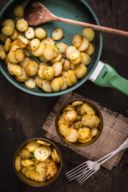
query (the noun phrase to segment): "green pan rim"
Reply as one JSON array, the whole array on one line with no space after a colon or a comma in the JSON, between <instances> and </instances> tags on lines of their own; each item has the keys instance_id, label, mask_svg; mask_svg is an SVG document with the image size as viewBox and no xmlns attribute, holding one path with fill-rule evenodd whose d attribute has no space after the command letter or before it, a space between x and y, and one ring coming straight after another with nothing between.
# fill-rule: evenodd
<instances>
[{"instance_id":1,"label":"green pan rim","mask_svg":"<svg viewBox=\"0 0 128 192\"><path fill-rule=\"evenodd\" d=\"M86 77L81 80L75 85L63 91L58 92L54 93L35 92L32 90L26 89L28 88L23 87L8 76L2 67L0 63L0 70L1 72L9 82L19 89L26 93L36 96L50 97L57 96L58 96L69 93L69 92L73 91L79 87L88 79L95 69L97 65L97 64L99 61L101 56L103 44L103 38L101 33L99 33L99 37L100 43L99 48L98 55L93 68L87 75ZM88 9L91 13L95 20L98 26L99 24L100 26L100 24L99 20L94 11L91 7L86 1L87 0L80 0ZM2 15L10 4L13 3L14 0L11 0L7 2L2 9L0 13L0 18Z\"/></svg>"}]
</instances>

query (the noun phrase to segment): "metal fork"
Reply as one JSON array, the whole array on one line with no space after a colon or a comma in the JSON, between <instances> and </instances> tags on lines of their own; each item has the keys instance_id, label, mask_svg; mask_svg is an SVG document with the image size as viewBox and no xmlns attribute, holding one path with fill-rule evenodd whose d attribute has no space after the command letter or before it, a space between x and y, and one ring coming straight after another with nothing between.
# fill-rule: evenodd
<instances>
[{"instance_id":1,"label":"metal fork","mask_svg":"<svg viewBox=\"0 0 128 192\"><path fill-rule=\"evenodd\" d=\"M70 182L71 181L76 179L79 184L83 184L87 179L97 172L100 168L100 166L106 162L118 153L123 150L127 149L128 147L128 137L117 149L109 153L96 161L89 161L91 160L86 161L74 168L67 172L66 175Z\"/></svg>"}]
</instances>

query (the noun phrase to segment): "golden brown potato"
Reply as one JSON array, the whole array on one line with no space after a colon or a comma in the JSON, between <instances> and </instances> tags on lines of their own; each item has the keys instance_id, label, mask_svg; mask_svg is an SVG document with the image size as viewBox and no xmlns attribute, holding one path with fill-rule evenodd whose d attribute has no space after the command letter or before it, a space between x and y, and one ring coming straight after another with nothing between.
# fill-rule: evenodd
<instances>
[{"instance_id":1,"label":"golden brown potato","mask_svg":"<svg viewBox=\"0 0 128 192\"><path fill-rule=\"evenodd\" d=\"M50 47L52 49L54 49L55 43L55 41L51 38L45 38L42 42L47 48L47 46Z\"/></svg>"},{"instance_id":2,"label":"golden brown potato","mask_svg":"<svg viewBox=\"0 0 128 192\"><path fill-rule=\"evenodd\" d=\"M14 16L19 17L23 17L24 15L24 7L21 5L17 5L14 10L13 13L14 11Z\"/></svg>"},{"instance_id":3,"label":"golden brown potato","mask_svg":"<svg viewBox=\"0 0 128 192\"><path fill-rule=\"evenodd\" d=\"M23 70L20 65L19 67L17 64L9 63L8 62L7 67L9 74L16 76L18 76L22 75L23 71Z\"/></svg>"},{"instance_id":4,"label":"golden brown potato","mask_svg":"<svg viewBox=\"0 0 128 192\"><path fill-rule=\"evenodd\" d=\"M46 46L43 52L43 53L44 58L48 61L51 61L53 59L54 55L54 51L51 47L47 46Z\"/></svg>"},{"instance_id":5,"label":"golden brown potato","mask_svg":"<svg viewBox=\"0 0 128 192\"><path fill-rule=\"evenodd\" d=\"M81 46L82 42L82 36L79 34L77 34L73 36L72 43L76 48L79 48Z\"/></svg>"},{"instance_id":6,"label":"golden brown potato","mask_svg":"<svg viewBox=\"0 0 128 192\"><path fill-rule=\"evenodd\" d=\"M54 147L51 153L51 157L54 162L59 163L60 161L60 157L56 149Z\"/></svg>"},{"instance_id":7,"label":"golden brown potato","mask_svg":"<svg viewBox=\"0 0 128 192\"><path fill-rule=\"evenodd\" d=\"M58 43L56 45L59 52L59 53L64 54L66 53L66 49L68 48L68 45L62 42Z\"/></svg>"},{"instance_id":8,"label":"golden brown potato","mask_svg":"<svg viewBox=\"0 0 128 192\"><path fill-rule=\"evenodd\" d=\"M13 34L10 38L12 39L10 40L16 40L18 36L19 35L17 31L15 30Z\"/></svg>"},{"instance_id":9,"label":"golden brown potato","mask_svg":"<svg viewBox=\"0 0 128 192\"><path fill-rule=\"evenodd\" d=\"M35 29L35 34L38 39L43 40L45 37L46 39L47 34L45 30L46 29L44 29L40 27Z\"/></svg>"},{"instance_id":10,"label":"golden brown potato","mask_svg":"<svg viewBox=\"0 0 128 192\"><path fill-rule=\"evenodd\" d=\"M31 51L35 51L39 48L40 44L40 40L36 38L35 38L29 42L29 47Z\"/></svg>"},{"instance_id":11,"label":"golden brown potato","mask_svg":"<svg viewBox=\"0 0 128 192\"><path fill-rule=\"evenodd\" d=\"M65 86L66 88L66 84L63 77L56 77L58 78L54 78L51 82L51 87L53 92L57 92L64 89Z\"/></svg>"},{"instance_id":12,"label":"golden brown potato","mask_svg":"<svg viewBox=\"0 0 128 192\"><path fill-rule=\"evenodd\" d=\"M87 114L94 115L95 115L95 109L94 111L93 106L92 108L89 104L85 103L81 106L81 112L80 110L81 115Z\"/></svg>"},{"instance_id":13,"label":"golden brown potato","mask_svg":"<svg viewBox=\"0 0 128 192\"><path fill-rule=\"evenodd\" d=\"M15 30L13 30L15 29L9 26L6 26L2 28L2 33L6 36L8 37L13 35Z\"/></svg>"},{"instance_id":14,"label":"golden brown potato","mask_svg":"<svg viewBox=\"0 0 128 192\"><path fill-rule=\"evenodd\" d=\"M72 143L75 143L78 139L78 131L73 128L69 128L71 129L70 134L68 134L65 138L66 140Z\"/></svg>"},{"instance_id":15,"label":"golden brown potato","mask_svg":"<svg viewBox=\"0 0 128 192\"><path fill-rule=\"evenodd\" d=\"M67 71L64 75L64 76L66 79L67 84L68 86L72 86L77 83L77 78L74 71L72 70Z\"/></svg>"},{"instance_id":16,"label":"golden brown potato","mask_svg":"<svg viewBox=\"0 0 128 192\"><path fill-rule=\"evenodd\" d=\"M69 46L66 51L66 58L70 60L74 60L79 58L80 56L80 51L76 49L77 48L73 46Z\"/></svg>"},{"instance_id":17,"label":"golden brown potato","mask_svg":"<svg viewBox=\"0 0 128 192\"><path fill-rule=\"evenodd\" d=\"M94 40L95 36L95 33L93 29L89 28L85 28L82 32L83 37L84 37L88 39L89 42L90 40L90 42Z\"/></svg>"},{"instance_id":18,"label":"golden brown potato","mask_svg":"<svg viewBox=\"0 0 128 192\"><path fill-rule=\"evenodd\" d=\"M65 59L63 65L63 70L66 71L70 70L71 68L71 63L69 62L70 61Z\"/></svg>"},{"instance_id":19,"label":"golden brown potato","mask_svg":"<svg viewBox=\"0 0 128 192\"><path fill-rule=\"evenodd\" d=\"M32 154L25 148L23 148L20 152L20 154L19 154L22 160L23 159L28 159L32 157Z\"/></svg>"},{"instance_id":20,"label":"golden brown potato","mask_svg":"<svg viewBox=\"0 0 128 192\"><path fill-rule=\"evenodd\" d=\"M62 72L62 62L56 62L58 63L54 63L52 67L54 68L55 72L55 76L60 76Z\"/></svg>"},{"instance_id":21,"label":"golden brown potato","mask_svg":"<svg viewBox=\"0 0 128 192\"><path fill-rule=\"evenodd\" d=\"M89 46L89 41L85 38L84 37L81 45L79 48L79 51L83 51L87 50L87 49Z\"/></svg>"},{"instance_id":22,"label":"golden brown potato","mask_svg":"<svg viewBox=\"0 0 128 192\"><path fill-rule=\"evenodd\" d=\"M31 27L29 27L25 33L25 37L30 40L34 38L35 36L35 32L33 28Z\"/></svg>"},{"instance_id":23,"label":"golden brown potato","mask_svg":"<svg viewBox=\"0 0 128 192\"><path fill-rule=\"evenodd\" d=\"M93 54L95 50L95 49L94 45L90 43L88 49L87 48L86 52L89 56L93 55Z\"/></svg>"},{"instance_id":24,"label":"golden brown potato","mask_svg":"<svg viewBox=\"0 0 128 192\"><path fill-rule=\"evenodd\" d=\"M99 117L95 115L85 114L82 118L82 123L86 126L91 128L95 128L96 126L96 129L99 125L100 121Z\"/></svg>"},{"instance_id":25,"label":"golden brown potato","mask_svg":"<svg viewBox=\"0 0 128 192\"><path fill-rule=\"evenodd\" d=\"M29 78L25 83L25 86L30 89L34 89L36 86L35 80L33 78Z\"/></svg>"},{"instance_id":26,"label":"golden brown potato","mask_svg":"<svg viewBox=\"0 0 128 192\"><path fill-rule=\"evenodd\" d=\"M95 137L98 133L98 129L97 128L93 128L91 131L92 137Z\"/></svg>"},{"instance_id":27,"label":"golden brown potato","mask_svg":"<svg viewBox=\"0 0 128 192\"><path fill-rule=\"evenodd\" d=\"M45 66L44 68L43 75L44 79L50 81L48 80L52 80L53 79L55 75L55 71L53 67L49 66Z\"/></svg>"},{"instance_id":28,"label":"golden brown potato","mask_svg":"<svg viewBox=\"0 0 128 192\"><path fill-rule=\"evenodd\" d=\"M50 147L42 146L41 147L37 147L34 152L34 156L36 160L37 159L39 161L43 161L47 159L47 157L48 159L51 154L51 148Z\"/></svg>"},{"instance_id":29,"label":"golden brown potato","mask_svg":"<svg viewBox=\"0 0 128 192\"><path fill-rule=\"evenodd\" d=\"M20 76L16 76L16 80L20 82L24 82L28 80L29 77L28 76L25 72L23 68L22 73Z\"/></svg>"},{"instance_id":30,"label":"golden brown potato","mask_svg":"<svg viewBox=\"0 0 128 192\"><path fill-rule=\"evenodd\" d=\"M45 47L44 44L42 42L40 43L39 47L38 47L38 44L37 45L35 44L35 45L34 44L32 46L34 46L33 49L35 49L34 51L32 51L32 53L34 56L36 56L36 57L41 57L43 54L45 49ZM35 42L34 42L35 43ZM36 43L37 43L37 42ZM38 48L37 47L38 47ZM37 49L36 49L37 48Z\"/></svg>"},{"instance_id":31,"label":"golden brown potato","mask_svg":"<svg viewBox=\"0 0 128 192\"><path fill-rule=\"evenodd\" d=\"M70 111L72 110L64 112L63 116L66 122L71 123L72 123L76 120L77 116L77 114L75 110Z\"/></svg>"},{"instance_id":32,"label":"golden brown potato","mask_svg":"<svg viewBox=\"0 0 128 192\"><path fill-rule=\"evenodd\" d=\"M18 35L17 39L17 43L20 47L21 48L25 48L28 44L29 43L28 39L23 36L24 35Z\"/></svg>"},{"instance_id":33,"label":"golden brown potato","mask_svg":"<svg viewBox=\"0 0 128 192\"><path fill-rule=\"evenodd\" d=\"M8 38L5 43L4 48L5 52L9 52L11 44L11 42L10 38Z\"/></svg>"},{"instance_id":34,"label":"golden brown potato","mask_svg":"<svg viewBox=\"0 0 128 192\"><path fill-rule=\"evenodd\" d=\"M46 175L48 180L54 177L57 173L58 169L56 163L54 161L50 161L48 165L47 164L47 168Z\"/></svg>"},{"instance_id":35,"label":"golden brown potato","mask_svg":"<svg viewBox=\"0 0 128 192\"><path fill-rule=\"evenodd\" d=\"M62 55L60 54L58 54L56 58L53 58L51 62L54 63L60 62L62 58Z\"/></svg>"},{"instance_id":36,"label":"golden brown potato","mask_svg":"<svg viewBox=\"0 0 128 192\"><path fill-rule=\"evenodd\" d=\"M34 160L29 159L25 159L21 161L22 166L27 167L34 165Z\"/></svg>"},{"instance_id":37,"label":"golden brown potato","mask_svg":"<svg viewBox=\"0 0 128 192\"><path fill-rule=\"evenodd\" d=\"M25 55L25 54L23 49L17 49L15 52L15 57L18 62L20 62L24 61Z\"/></svg>"},{"instance_id":38,"label":"golden brown potato","mask_svg":"<svg viewBox=\"0 0 128 192\"><path fill-rule=\"evenodd\" d=\"M26 32L28 29L28 25L27 21L23 19L19 19L18 21L17 19L16 26L17 30L21 32Z\"/></svg>"},{"instance_id":39,"label":"golden brown potato","mask_svg":"<svg viewBox=\"0 0 128 192\"><path fill-rule=\"evenodd\" d=\"M52 38L55 40L60 40L64 37L64 33L62 29L60 28L55 29L52 33Z\"/></svg>"},{"instance_id":40,"label":"golden brown potato","mask_svg":"<svg viewBox=\"0 0 128 192\"><path fill-rule=\"evenodd\" d=\"M12 28L15 28L15 22L11 19L7 19L3 21L2 24L3 27L8 26Z\"/></svg>"},{"instance_id":41,"label":"golden brown potato","mask_svg":"<svg viewBox=\"0 0 128 192\"><path fill-rule=\"evenodd\" d=\"M85 143L89 141L89 138L91 141L92 137L91 134L91 130L87 127L83 128L82 128L78 130L78 139L81 143Z\"/></svg>"},{"instance_id":42,"label":"golden brown potato","mask_svg":"<svg viewBox=\"0 0 128 192\"><path fill-rule=\"evenodd\" d=\"M78 66L75 68L75 74L78 79L80 79L84 77L85 77L85 76L87 73L87 69L85 65L82 64Z\"/></svg>"},{"instance_id":43,"label":"golden brown potato","mask_svg":"<svg viewBox=\"0 0 128 192\"><path fill-rule=\"evenodd\" d=\"M82 64L87 65L91 62L91 57L86 53L82 52L81 54L81 58Z\"/></svg>"},{"instance_id":44,"label":"golden brown potato","mask_svg":"<svg viewBox=\"0 0 128 192\"><path fill-rule=\"evenodd\" d=\"M26 149L30 152L34 152L36 149L37 148L40 146L36 141L32 141L30 142L26 145Z\"/></svg>"},{"instance_id":45,"label":"golden brown potato","mask_svg":"<svg viewBox=\"0 0 128 192\"><path fill-rule=\"evenodd\" d=\"M4 43L5 43L8 37L6 37L2 32L0 35L0 41Z\"/></svg>"},{"instance_id":46,"label":"golden brown potato","mask_svg":"<svg viewBox=\"0 0 128 192\"><path fill-rule=\"evenodd\" d=\"M4 48L1 44L0 46L0 59L2 60L6 59L6 54L4 50Z\"/></svg>"},{"instance_id":47,"label":"golden brown potato","mask_svg":"<svg viewBox=\"0 0 128 192\"><path fill-rule=\"evenodd\" d=\"M38 62L37 64L34 60L30 60L27 65L26 65L24 69L27 75L30 76L35 76L37 74L38 70Z\"/></svg>"},{"instance_id":48,"label":"golden brown potato","mask_svg":"<svg viewBox=\"0 0 128 192\"><path fill-rule=\"evenodd\" d=\"M20 156L17 156L15 160L15 168L17 172L18 170L18 173L21 169L21 160Z\"/></svg>"}]
</instances>

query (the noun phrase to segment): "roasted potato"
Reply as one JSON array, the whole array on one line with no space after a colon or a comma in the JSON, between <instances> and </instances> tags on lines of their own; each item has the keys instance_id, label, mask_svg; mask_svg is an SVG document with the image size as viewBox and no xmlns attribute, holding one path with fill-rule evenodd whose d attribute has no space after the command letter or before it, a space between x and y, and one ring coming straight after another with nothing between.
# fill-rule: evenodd
<instances>
[{"instance_id":1,"label":"roasted potato","mask_svg":"<svg viewBox=\"0 0 128 192\"><path fill-rule=\"evenodd\" d=\"M17 19L16 26L17 30L21 32L26 32L28 29L28 25L27 21L23 19L19 19L18 21Z\"/></svg>"},{"instance_id":2,"label":"roasted potato","mask_svg":"<svg viewBox=\"0 0 128 192\"><path fill-rule=\"evenodd\" d=\"M24 7L21 5L17 5L14 10L13 13L14 11L14 16L19 17L23 17L24 15Z\"/></svg>"},{"instance_id":3,"label":"roasted potato","mask_svg":"<svg viewBox=\"0 0 128 192\"><path fill-rule=\"evenodd\" d=\"M46 29L40 28L36 28L35 31L35 35L38 39L43 40L45 37L46 39L47 34L45 30Z\"/></svg>"},{"instance_id":4,"label":"roasted potato","mask_svg":"<svg viewBox=\"0 0 128 192\"><path fill-rule=\"evenodd\" d=\"M55 29L52 33L52 36L53 40L60 40L64 37L64 33L62 29L60 28Z\"/></svg>"}]
</instances>

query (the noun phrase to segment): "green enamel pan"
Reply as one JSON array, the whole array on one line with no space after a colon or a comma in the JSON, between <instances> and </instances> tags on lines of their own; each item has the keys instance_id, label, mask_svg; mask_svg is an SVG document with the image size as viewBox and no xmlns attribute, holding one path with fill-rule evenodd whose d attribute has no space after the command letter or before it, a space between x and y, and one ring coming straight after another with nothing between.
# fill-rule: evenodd
<instances>
[{"instance_id":1,"label":"green enamel pan","mask_svg":"<svg viewBox=\"0 0 128 192\"><path fill-rule=\"evenodd\" d=\"M0 64L0 69L1 73L5 76L8 81L21 90L25 92L33 95L40 96L49 97L62 95L67 93L76 89L86 82L88 79L92 81L96 84L103 87L111 87L115 88L119 90L125 94L128 95L128 80L125 79L118 74L112 67L105 63L100 61L100 56L101 58L103 40L102 39L102 34L98 32L96 32L96 36L94 44L95 44L96 49L94 55L93 55L91 63L88 68L88 74L74 86L71 87L63 91L62 91L55 93L46 93L39 89L37 89L31 90L26 88L23 84L16 81L13 77L9 75L5 66L1 61ZM88 22L99 25L100 24L98 19L94 11L90 6L85 0L41 0L41 2L56 15L62 17L67 18ZM65 32L65 38L62 40L68 44L71 44L71 38L75 33L79 32L83 29L82 28L77 26L60 23L59 23L54 22L46 24L42 26L47 29L48 32L52 31L54 28L59 27L63 28ZM5 18L10 18L13 9L16 5L18 3L23 3L27 4L28 1L20 0L17 1L13 0L8 0L5 4L1 10L0 15L0 20L4 19Z\"/></svg>"}]
</instances>

